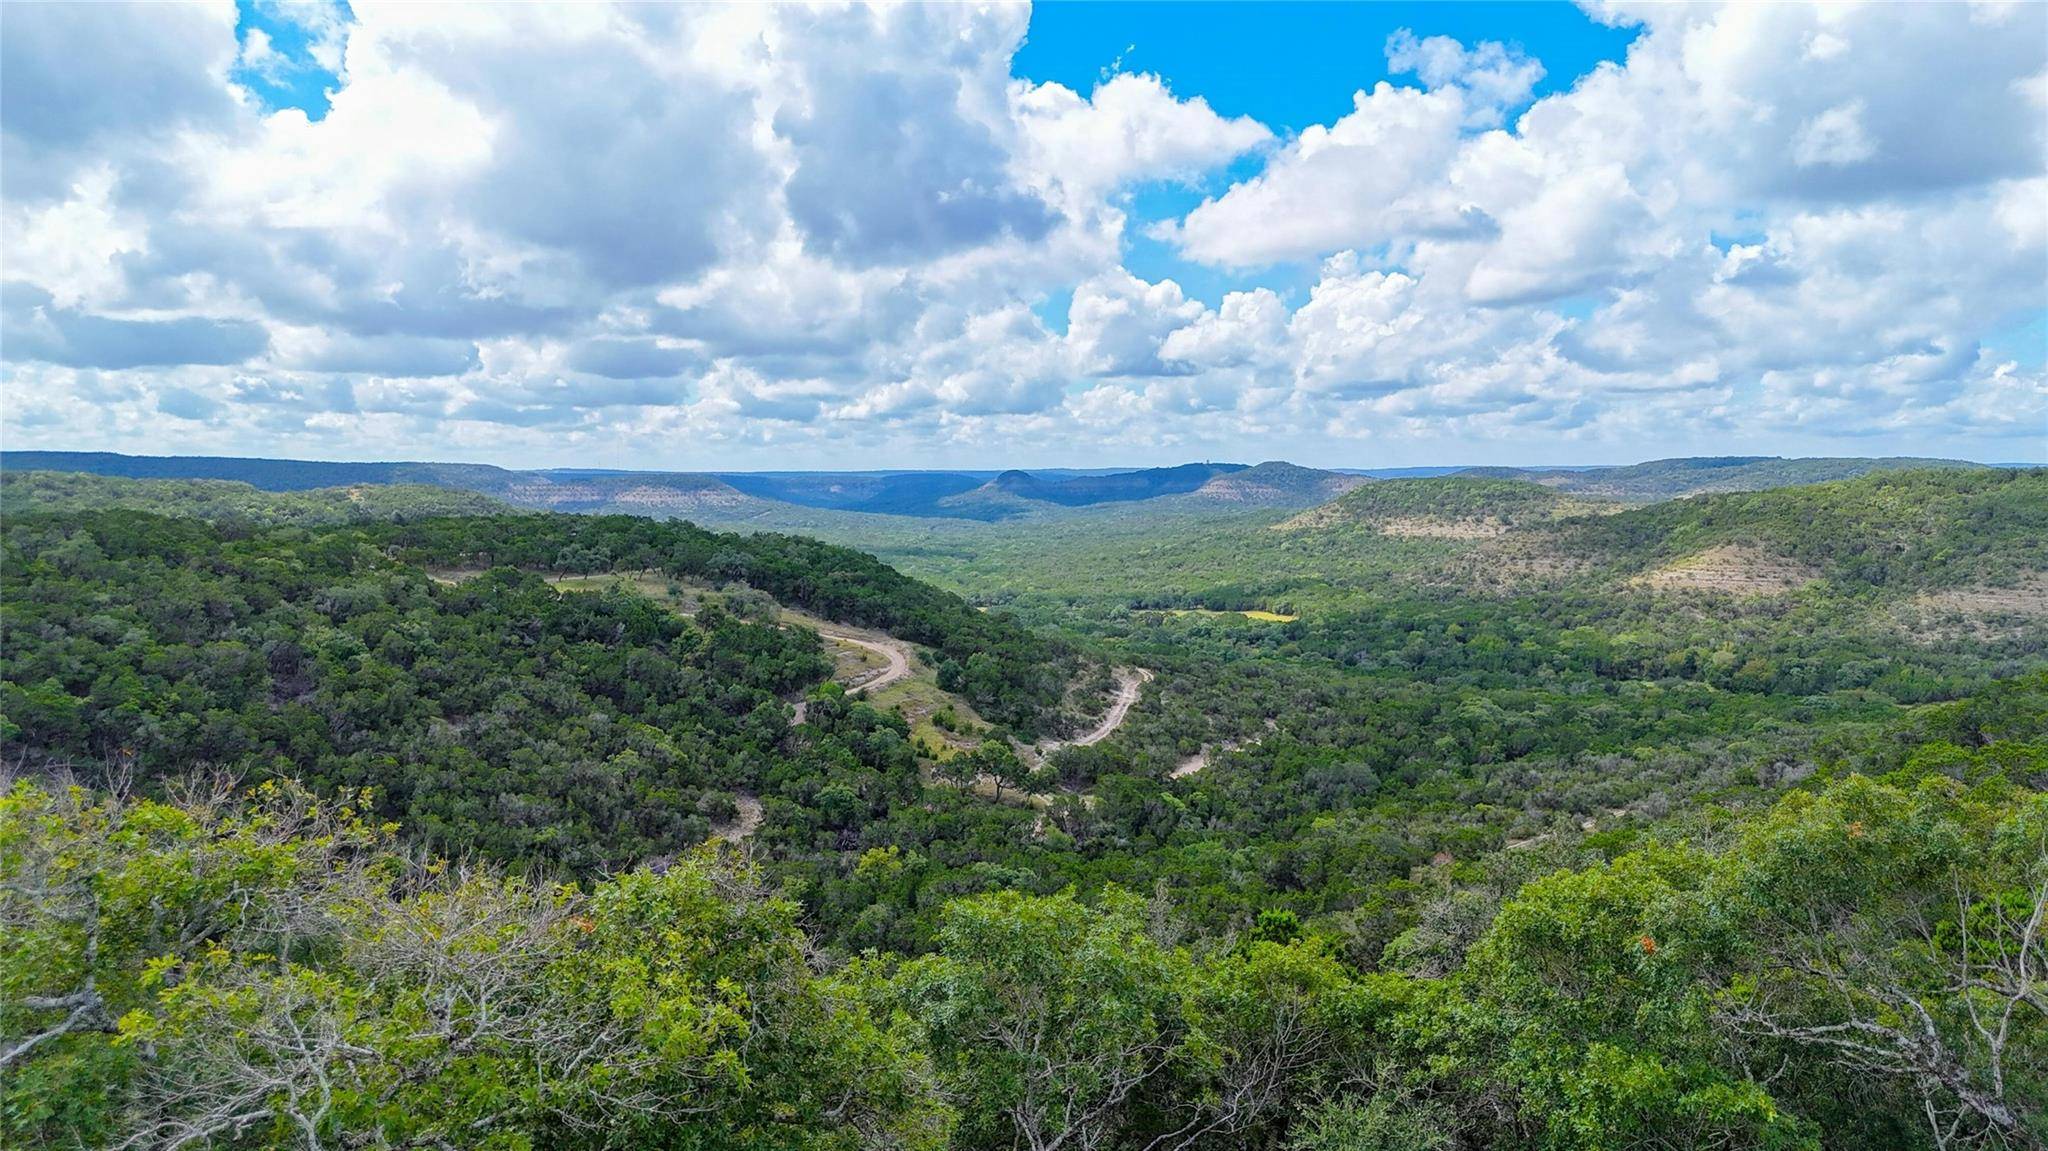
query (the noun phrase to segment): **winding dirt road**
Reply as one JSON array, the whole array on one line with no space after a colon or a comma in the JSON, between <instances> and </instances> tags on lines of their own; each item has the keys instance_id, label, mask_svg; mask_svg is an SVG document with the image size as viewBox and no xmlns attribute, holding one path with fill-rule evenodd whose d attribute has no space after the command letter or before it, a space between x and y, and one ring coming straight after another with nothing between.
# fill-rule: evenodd
<instances>
[{"instance_id":1,"label":"winding dirt road","mask_svg":"<svg viewBox=\"0 0 2048 1151\"><path fill-rule=\"evenodd\" d=\"M881 673L856 685L848 686L848 694L871 691L887 686L908 676L911 671L911 657L908 645L891 639L859 635L818 626L817 631L824 638L857 646L884 656L888 664Z\"/></svg>"},{"instance_id":2,"label":"winding dirt road","mask_svg":"<svg viewBox=\"0 0 2048 1151\"><path fill-rule=\"evenodd\" d=\"M880 654L887 660L886 666L877 674L861 682L845 684L848 696L867 693L894 683L909 676L912 670L911 653L908 645L885 636L855 634L817 622L806 621L822 638L852 645ZM807 701L797 700L794 704L793 726L807 722Z\"/></svg>"},{"instance_id":3,"label":"winding dirt road","mask_svg":"<svg viewBox=\"0 0 2048 1151\"><path fill-rule=\"evenodd\" d=\"M1125 721L1130 711L1140 698L1143 686L1154 678L1154 672L1141 668L1119 668L1113 670L1118 683L1118 689L1110 707L1096 727L1072 740L1062 741L1051 741L1038 745L1041 754L1047 754L1068 746L1089 746L1100 742L1112 735Z\"/></svg>"}]
</instances>

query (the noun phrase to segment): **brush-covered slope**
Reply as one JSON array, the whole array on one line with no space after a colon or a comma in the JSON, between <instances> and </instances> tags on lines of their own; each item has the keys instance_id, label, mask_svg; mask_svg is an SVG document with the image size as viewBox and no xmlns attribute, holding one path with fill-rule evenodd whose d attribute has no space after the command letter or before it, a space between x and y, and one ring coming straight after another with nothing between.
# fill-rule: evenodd
<instances>
[{"instance_id":1,"label":"brush-covered slope","mask_svg":"<svg viewBox=\"0 0 2048 1151\"><path fill-rule=\"evenodd\" d=\"M764 503L713 477L688 473L610 473L512 472L510 481L484 490L517 506L567 512L622 513L664 518L693 516L712 512L734 514L762 507Z\"/></svg>"},{"instance_id":2,"label":"brush-covered slope","mask_svg":"<svg viewBox=\"0 0 2048 1151\"><path fill-rule=\"evenodd\" d=\"M741 581L827 619L879 628L928 650L943 682L989 719L1028 736L1059 706L1075 668L1071 650L852 550L791 536L714 534L688 524L622 516L500 515L320 527L223 525L125 510L7 517L0 545L9 594L0 599L0 756L19 770L119 759L142 786L216 770L254 782L286 772L326 789L374 788L379 814L408 820L438 847L591 871L695 847L740 792L811 803L828 772L879 808L915 798L919 781L902 721L821 701L805 739L793 739L785 700L823 680L830 669L812 632L720 609L688 619L625 589L561 595L549 576L622 570L721 584ZM485 569L460 582L435 578L445 568Z\"/></svg>"},{"instance_id":3,"label":"brush-covered slope","mask_svg":"<svg viewBox=\"0 0 2048 1151\"><path fill-rule=\"evenodd\" d=\"M227 457L140 457L112 453L8 452L0 455L0 471L50 470L139 479L229 480L274 493L367 485L428 485L484 495L517 507L570 512L617 512L663 517L682 517L713 512L732 516L765 507L762 502L709 475L679 472L622 472L587 470L522 471L486 465L415 462L343 463Z\"/></svg>"},{"instance_id":4,"label":"brush-covered slope","mask_svg":"<svg viewBox=\"0 0 2048 1151\"><path fill-rule=\"evenodd\" d=\"M1602 505L1526 481L1462 476L1440 478L1391 480L1367 484L1279 525L1285 531L1320 531L1364 527L1384 535L1453 538L1482 538L1500 535L1511 529L1599 510Z\"/></svg>"},{"instance_id":5,"label":"brush-covered slope","mask_svg":"<svg viewBox=\"0 0 2048 1151\"><path fill-rule=\"evenodd\" d=\"M1700 556L1745 554L1800 565L1839 584L1921 588L2008 583L2048 569L2048 470L1947 469L1886 471L1851 480L1762 491L1699 496L1561 524L1549 533L1554 547L1624 570L1659 571Z\"/></svg>"},{"instance_id":6,"label":"brush-covered slope","mask_svg":"<svg viewBox=\"0 0 2048 1151\"><path fill-rule=\"evenodd\" d=\"M240 522L260 525L293 524L308 526L440 516L492 514L514 510L509 505L480 493L422 484L368 484L277 492L230 480L131 479L74 472L0 472L0 511L9 516L116 508L195 517L215 522Z\"/></svg>"},{"instance_id":7,"label":"brush-covered slope","mask_svg":"<svg viewBox=\"0 0 2048 1151\"><path fill-rule=\"evenodd\" d=\"M1572 493L1631 502L1651 502L1700 493L1754 491L1847 479L1878 472L1939 468L1982 469L1984 465L1966 461L1910 457L1862 458L1797 458L1732 456L1663 459L1619 467L1545 471L1504 468L1469 469L1461 475L1525 480Z\"/></svg>"}]
</instances>

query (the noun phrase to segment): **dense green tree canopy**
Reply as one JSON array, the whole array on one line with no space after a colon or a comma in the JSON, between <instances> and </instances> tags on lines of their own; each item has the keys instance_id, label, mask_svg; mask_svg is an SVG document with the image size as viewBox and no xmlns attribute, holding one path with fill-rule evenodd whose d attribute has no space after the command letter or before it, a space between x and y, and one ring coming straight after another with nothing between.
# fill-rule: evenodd
<instances>
[{"instance_id":1,"label":"dense green tree canopy","mask_svg":"<svg viewBox=\"0 0 2048 1151\"><path fill-rule=\"evenodd\" d=\"M620 517L498 515L272 523L206 504L209 521L123 509L9 516L0 555L0 1144L32 1146L1208 1149L2034 1148L2048 1140L2048 686L2038 588L2039 472L1888 476L1580 518L1543 494L1468 481L1453 504L1381 510L1518 521L1476 543L1336 523L1186 544L1172 523L1132 532L1115 562L1085 560L1117 540L1040 542L1064 582L1049 589L1024 560L1004 568L1022 617L1064 626L1040 633L841 546ZM925 724L842 691L818 636L777 604L910 640L944 703ZM1808 564L1813 582L1760 595L1674 590L1639 578L1711 547L1766 548ZM1116 667L1155 672L1122 726L1088 746L1054 744ZM1445 583L1458 563L1509 563L1535 540L1579 542L1586 562L1511 585ZM1299 594L1294 621L1214 613ZM1137 595L1132 584L1170 567L1185 584Z\"/></svg>"}]
</instances>

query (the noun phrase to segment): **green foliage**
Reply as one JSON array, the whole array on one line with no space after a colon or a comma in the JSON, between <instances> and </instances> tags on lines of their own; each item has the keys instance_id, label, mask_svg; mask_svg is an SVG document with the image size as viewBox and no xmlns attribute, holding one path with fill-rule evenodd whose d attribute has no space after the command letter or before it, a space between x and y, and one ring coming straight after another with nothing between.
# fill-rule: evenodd
<instances>
[{"instance_id":1,"label":"green foliage","mask_svg":"<svg viewBox=\"0 0 2048 1151\"><path fill-rule=\"evenodd\" d=\"M146 783L211 770L264 779L288 763L292 775L320 788L376 788L380 808L437 848L587 869L696 844L708 828L691 813L703 793L758 786L764 757L786 737L781 697L821 678L828 669L814 636L708 613L690 622L629 594L560 595L537 576L503 568L454 587L387 559L352 531L308 533L286 528L232 541L199 524L114 511L72 521L26 520L9 523L6 567L29 591L0 605L9 636L0 706L10 723L9 756L50 763L116 761Z\"/></svg>"},{"instance_id":2,"label":"green foliage","mask_svg":"<svg viewBox=\"0 0 2048 1151\"><path fill-rule=\"evenodd\" d=\"M2041 473L1909 473L1574 520L1549 489L1471 479L1421 488L1376 483L1379 521L1272 531L1277 514L1070 513L1088 531L924 524L886 554L1019 613L985 613L845 547L617 517L492 516L270 528L114 511L7 519L0 741L15 770L135 785L146 801L27 787L0 820L0 1053L44 1035L6 1068L6 1138L108 1143L219 1098L248 1109L241 1145L376 1142L488 1146L1437 1147L2025 1147L2046 1139L2040 924L2048 892L2048 632L2024 614L1946 633L1921 626L1922 600L1955 586L2035 586ZM909 723L831 687L815 636L778 625L764 598L904 637L993 727L956 714L932 726L986 735L979 748L914 746ZM1727 543L1794 556L1823 574L1814 586L1759 599L1641 587L1631 576ZM1079 651L1158 675L1112 739L1039 756L1015 746L1098 692L1071 679ZM750 588L687 619L614 583ZM1485 540L1385 535L1374 524L1407 516L1506 524ZM250 803L193 797L191 781L228 773L266 788ZM1568 547L1572 559L1518 582L1475 578ZM758 876L698 847L712 834L745 839ZM1135 610L1287 608L1294 623ZM1060 623L1071 639L1027 632L1018 618ZM435 853L497 861L451 869Z\"/></svg>"},{"instance_id":3,"label":"green foliage","mask_svg":"<svg viewBox=\"0 0 2048 1151\"><path fill-rule=\"evenodd\" d=\"M1518 1093L1522 1115L1538 1129L1542 1146L1589 1150L1677 1142L1702 1132L1752 1146L1797 1146L1801 1129L1780 1115L1763 1087L1717 1062L1715 1033L1709 1026L1710 986L1700 979L1728 944L1711 908L1687 897L1703 880L1708 861L1682 849L1626 856L1607 867L1538 879L1502 908L1489 931L1469 955L1463 982L1470 999L1455 1016L1466 1058L1481 1061Z\"/></svg>"},{"instance_id":4,"label":"green foliage","mask_svg":"<svg viewBox=\"0 0 2048 1151\"><path fill-rule=\"evenodd\" d=\"M982 715L1031 733L1057 703L1074 669L1071 652L1000 617L976 611L958 597L904 576L866 553L795 536L718 534L687 524L625 516L453 517L372 527L364 530L366 540L420 565L454 567L495 565L570 572L655 571L717 583L744 582L783 602L835 621L879 629L937 652L944 689L962 692Z\"/></svg>"},{"instance_id":5,"label":"green foliage","mask_svg":"<svg viewBox=\"0 0 2048 1151\"><path fill-rule=\"evenodd\" d=\"M69 471L8 471L0 474L0 500L10 516L75 512L115 508L200 518L238 528L287 524L313 526L458 515L490 514L510 510L497 500L481 494L425 484L372 484L283 492L266 491L239 481L198 479L127 480Z\"/></svg>"},{"instance_id":6,"label":"green foliage","mask_svg":"<svg viewBox=\"0 0 2048 1151\"><path fill-rule=\"evenodd\" d=\"M1317 934L1223 946L1183 939L1171 907L1108 887L1093 899L1000 892L950 901L930 953L821 965L799 926L800 908L709 848L579 889L444 864L394 850L393 830L290 785L265 785L246 800L110 801L18 783L0 802L0 1034L6 1037L0 1120L11 1141L193 1141L305 1147L358 1141L464 1147L894 1147L1284 1145L1295 1148L1922 1147L2027 1145L2042 1138L2048 1019L2038 1003L2048 882L2048 799L1998 779L1972 788L1934 774L1908 788L1853 775L1740 818L1710 845L1675 839L1512 887L1486 925L1433 974L1357 971ZM883 889L920 864L899 851L864 852L856 870Z\"/></svg>"},{"instance_id":7,"label":"green foliage","mask_svg":"<svg viewBox=\"0 0 2048 1151\"><path fill-rule=\"evenodd\" d=\"M1332 1101L1319 1104L1306 1113L1288 1143L1289 1151L1451 1151L1456 1118L1443 1104L1408 1101L1395 1089L1382 1088L1373 1092L1362 1102Z\"/></svg>"},{"instance_id":8,"label":"green foliage","mask_svg":"<svg viewBox=\"0 0 2048 1151\"><path fill-rule=\"evenodd\" d=\"M415 860L391 851L387 830L289 787L265 787L250 806L101 802L18 784L0 803L0 907L10 928L0 952L0 1030L21 1066L0 1079L0 1125L11 1145L114 1145L746 1148L852 1148L874 1139L905 1147L936 1146L946 1118L925 1088L921 1059L892 1022L869 1014L855 985L812 969L792 904L763 893L748 873L705 851L582 891Z\"/></svg>"},{"instance_id":9,"label":"green foliage","mask_svg":"<svg viewBox=\"0 0 2048 1151\"><path fill-rule=\"evenodd\" d=\"M973 1107L960 1132L968 1146L991 1146L1019 1140L1032 1148L1098 1141L1139 1086L1159 1072L1185 1039L1175 1012L1175 988L1186 968L1186 957L1161 945L1146 932L1141 908L1133 898L1110 893L1101 907L1087 907L1066 894L1037 900L1003 892L951 904L942 923L938 952L908 963L896 979L896 992L920 1026L948 1097Z\"/></svg>"},{"instance_id":10,"label":"green foliage","mask_svg":"<svg viewBox=\"0 0 2048 1151\"><path fill-rule=\"evenodd\" d=\"M904 963L893 980L893 997L916 1021L943 1090L959 1112L958 1146L1186 1146L1208 1137L1239 1135L1284 1121L1287 1098L1341 1058L1358 1023L1352 978L1316 944L1258 942L1245 949L1197 954L1164 940L1156 911L1128 893L1112 888L1088 905L1065 893L1038 898L1005 891L948 904L935 952Z\"/></svg>"},{"instance_id":11,"label":"green foliage","mask_svg":"<svg viewBox=\"0 0 2048 1151\"><path fill-rule=\"evenodd\" d=\"M1379 524L1391 519L1423 517L1449 521L1486 521L1503 525L1538 524L1564 514L1586 510L1585 501L1571 499L1549 486L1518 480L1450 476L1439 478L1388 480L1359 487L1303 517L1303 522L1322 529L1345 524Z\"/></svg>"},{"instance_id":12,"label":"green foliage","mask_svg":"<svg viewBox=\"0 0 2048 1151\"><path fill-rule=\"evenodd\" d=\"M1531 477L1566 491L1635 502L1666 500L1709 492L1748 491L1849 479L1875 472L1939 468L1976 470L1985 466L1967 461L1911 457L1858 458L1694 457L1652 461L1626 466L1530 473L1517 469L1472 469L1471 474Z\"/></svg>"},{"instance_id":13,"label":"green foliage","mask_svg":"<svg viewBox=\"0 0 2048 1151\"><path fill-rule=\"evenodd\" d=\"M314 531L275 528L238 539L215 527L127 511L9 521L4 560L13 589L0 610L8 636L0 701L8 757L43 764L113 762L148 784L204 769L261 779L281 769L319 788L375 788L381 808L435 848L590 870L700 843L711 828L695 811L712 796L779 791L809 807L825 765L842 762L867 774L847 780L863 812L885 798L876 770L914 780L914 767L878 733L899 722L856 708L844 723L812 723L802 746L791 749L783 700L828 672L815 635L710 610L689 621L624 590L562 596L538 576L505 565L453 586L387 553L402 546L418 562L472 563L472 532L495 539L499 558L545 564L576 552L646 560L657 551L689 575L741 555L754 577L811 607L896 626L937 645L976 645L971 662L989 664L981 706L1027 720L1059 693L1060 666L1040 640L852 553L764 537L717 537L686 526L537 516ZM1016 660L1034 664L1030 677L1002 671ZM854 816L839 792L838 826Z\"/></svg>"},{"instance_id":14,"label":"green foliage","mask_svg":"<svg viewBox=\"0 0 2048 1151\"><path fill-rule=\"evenodd\" d=\"M1754 544L1818 567L1835 581L1865 587L1946 587L1976 581L2007 582L2022 572L2048 570L2048 469L1953 470L1881 472L1852 480L1762 491L1701 496L1574 522L1558 532L1562 546L1635 568L1725 544Z\"/></svg>"}]
</instances>

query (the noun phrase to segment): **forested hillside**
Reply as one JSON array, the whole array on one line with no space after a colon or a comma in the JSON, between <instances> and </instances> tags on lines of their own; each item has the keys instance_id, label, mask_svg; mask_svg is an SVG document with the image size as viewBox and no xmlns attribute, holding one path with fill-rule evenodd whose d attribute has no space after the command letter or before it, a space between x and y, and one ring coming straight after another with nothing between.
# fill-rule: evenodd
<instances>
[{"instance_id":1,"label":"forested hillside","mask_svg":"<svg viewBox=\"0 0 2048 1151\"><path fill-rule=\"evenodd\" d=\"M1857 458L1797 458L1736 456L1676 458L1615 467L1537 471L1514 468L1469 468L1467 475L1525 480L1588 496L1635 502L1652 502L1705 493L1753 491L1834 481L1890 471L1941 469L1978 469L1985 466L1969 461L1911 457Z\"/></svg>"},{"instance_id":2,"label":"forested hillside","mask_svg":"<svg viewBox=\"0 0 2048 1151\"><path fill-rule=\"evenodd\" d=\"M1516 480L1461 476L1394 480L1364 486L1282 524L1283 530L1314 528L1327 530L1353 524L1393 534L1426 534L1432 525L1450 533L1463 526L1490 532L1513 526L1529 526L1567 515L1607 510L1601 502L1570 498L1542 485Z\"/></svg>"},{"instance_id":3,"label":"forested hillside","mask_svg":"<svg viewBox=\"0 0 2048 1151\"><path fill-rule=\"evenodd\" d=\"M1032 734L1059 698L1072 668L1070 654L1060 645L974 609L958 597L905 576L866 553L793 535L712 533L688 524L625 516L456 517L367 527L366 538L415 563L453 567L508 565L568 572L653 571L725 583L740 582L829 619L880 629L935 651L942 684L965 695L984 715Z\"/></svg>"},{"instance_id":4,"label":"forested hillside","mask_svg":"<svg viewBox=\"0 0 2048 1151\"><path fill-rule=\"evenodd\" d=\"M38 471L95 474L110 477L175 481L226 480L277 493L387 485L429 485L530 509L582 512L618 512L659 516L699 514L715 508L730 516L758 515L779 505L751 497L712 476L685 472L628 472L597 470L513 470L490 465L423 462L337 462L226 457L154 457L117 454L31 451L0 453L0 468L11 474ZM450 512L484 510L474 501L469 507L450 506Z\"/></svg>"},{"instance_id":5,"label":"forested hillside","mask_svg":"<svg viewBox=\"0 0 2048 1151\"><path fill-rule=\"evenodd\" d=\"M1555 546L1639 567L1724 545L1753 545L1811 565L1833 580L1874 586L1941 586L1990 581L2009 583L2021 573L2048 571L2048 470L1980 469L1883 472L1848 481L1669 501L1611 516L1581 520L1557 529Z\"/></svg>"},{"instance_id":6,"label":"forested hillside","mask_svg":"<svg viewBox=\"0 0 2048 1151\"><path fill-rule=\"evenodd\" d=\"M498 514L307 526L99 510L6 517L0 763L19 780L0 808L0 1028L6 1137L27 1143L449 1146L1351 1148L2032 1147L2047 1137L2048 1016L2038 1004L2048 870L2048 621L2034 612L2045 472L1920 473L1578 516L1576 496L1502 480L1382 481L1345 495L1349 516L1275 530L1291 512L1097 520L1094 534L1005 528L1001 550L908 553L994 613L843 546L628 517ZM949 749L835 685L817 637L774 604L911 641L958 700ZM1099 742L1070 744L1076 684L1105 685L1105 665L1146 671L1127 716ZM1699 554L1797 564L1801 582L1766 587L1689 584Z\"/></svg>"},{"instance_id":7,"label":"forested hillside","mask_svg":"<svg viewBox=\"0 0 2048 1151\"><path fill-rule=\"evenodd\" d=\"M111 478L81 472L9 471L0 474L0 504L10 516L118 508L257 525L295 524L308 526L511 511L510 507L481 494L425 484L372 484L275 492L237 481L193 479L133 480Z\"/></svg>"},{"instance_id":8,"label":"forested hillside","mask_svg":"<svg viewBox=\"0 0 2048 1151\"><path fill-rule=\"evenodd\" d=\"M247 780L292 777L321 789L375 788L380 807L440 849L594 870L701 843L713 822L731 816L734 792L773 793L779 764L831 756L829 724L816 724L798 755L786 755L790 699L826 676L815 635L709 611L687 621L636 595L560 595L535 572L609 570L615 563L732 580L744 578L829 617L888 627L939 652L943 676L981 710L1028 730L1064 689L1064 651L847 550L773 537L728 537L651 521L512 516L320 531L273 529L239 537L198 521L111 511L71 517L10 519L1 556L9 578L0 728L7 760L19 766L109 765L145 784L197 771L225 771ZM459 585L438 583L417 563L475 564L486 547L496 567ZM859 748L858 762L904 770L885 742Z\"/></svg>"},{"instance_id":9,"label":"forested hillside","mask_svg":"<svg viewBox=\"0 0 2048 1151\"><path fill-rule=\"evenodd\" d=\"M952 900L923 955L820 956L798 909L730 856L703 851L575 889L420 860L363 817L356 797L270 786L249 798L101 799L20 782L0 800L6 1034L5 1131L28 1144L330 1145L838 1148L1272 1146L1302 1151L1474 1147L2023 1147L2043 1140L2048 1020L2039 1002L2048 860L2043 677L1849 748L1832 778L1745 813L1713 808L1634 843L1587 844L1575 857L1510 853L1484 865L1444 859L1416 872L1420 912L1362 965L1330 929L1270 910L1239 934L1188 934L1173 903L1109 887L1084 896L1003 891ZM902 864L893 852L868 852L860 867L883 884Z\"/></svg>"},{"instance_id":10,"label":"forested hillside","mask_svg":"<svg viewBox=\"0 0 2048 1151\"><path fill-rule=\"evenodd\" d=\"M1048 0L0 0L0 1151L2048 1151L2048 0L1059 3Z\"/></svg>"}]
</instances>

